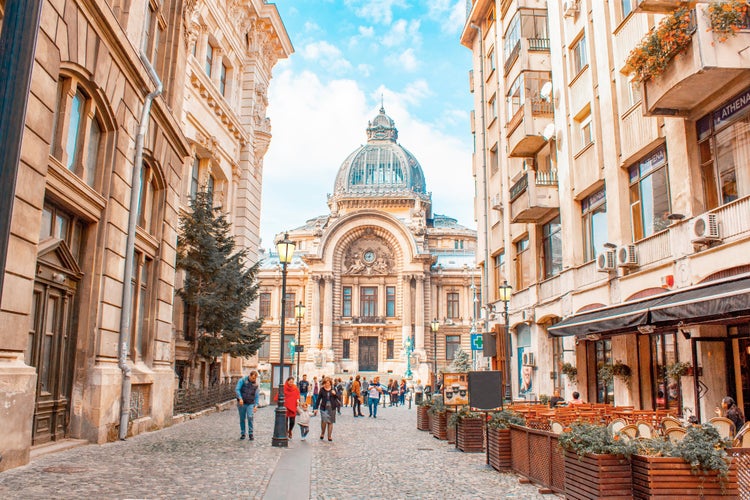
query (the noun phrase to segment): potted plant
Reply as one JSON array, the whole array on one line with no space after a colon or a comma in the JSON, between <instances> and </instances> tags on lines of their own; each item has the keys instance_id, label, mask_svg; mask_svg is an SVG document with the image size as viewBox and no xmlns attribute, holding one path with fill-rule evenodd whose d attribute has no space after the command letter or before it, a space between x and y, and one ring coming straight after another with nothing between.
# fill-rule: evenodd
<instances>
[{"instance_id":1,"label":"potted plant","mask_svg":"<svg viewBox=\"0 0 750 500\"><path fill-rule=\"evenodd\" d=\"M520 414L511 410L502 410L491 415L487 423L488 427L488 446L490 465L495 469L499 471L510 470L512 466L512 459L510 429L510 425L517 425L521 426L525 425L525 418Z\"/></svg>"},{"instance_id":2,"label":"potted plant","mask_svg":"<svg viewBox=\"0 0 750 500\"><path fill-rule=\"evenodd\" d=\"M612 369L613 375L621 380L629 387L631 382L632 372L631 368L627 365L618 360L612 365Z\"/></svg>"},{"instance_id":3,"label":"potted plant","mask_svg":"<svg viewBox=\"0 0 750 500\"><path fill-rule=\"evenodd\" d=\"M417 407L417 430L428 431L430 430L430 426L428 410L432 407L432 400L423 399Z\"/></svg>"},{"instance_id":4,"label":"potted plant","mask_svg":"<svg viewBox=\"0 0 750 500\"><path fill-rule=\"evenodd\" d=\"M435 438L442 440L447 440L447 419L446 408L441 398L437 397L433 397L433 404L428 411L430 418L430 422L431 432Z\"/></svg>"},{"instance_id":5,"label":"potted plant","mask_svg":"<svg viewBox=\"0 0 750 500\"><path fill-rule=\"evenodd\" d=\"M576 499L591 498L630 498L632 494L631 468L629 458L636 449L635 444L628 440L621 439L619 435L613 435L607 426L585 423L574 423L569 429L559 435L559 446L565 450L565 488L566 498Z\"/></svg>"},{"instance_id":6,"label":"potted plant","mask_svg":"<svg viewBox=\"0 0 750 500\"><path fill-rule=\"evenodd\" d=\"M484 451L484 419L482 413L471 411L469 407L464 407L454 412L449 419L448 424L449 429L455 425L456 431L456 442L457 448L464 452L480 452Z\"/></svg>"},{"instance_id":7,"label":"potted plant","mask_svg":"<svg viewBox=\"0 0 750 500\"><path fill-rule=\"evenodd\" d=\"M728 38L736 35L739 30L748 28L748 12L749 8L747 0L728 0L712 2L708 5L707 11L711 31L716 35L719 42L722 43L728 40Z\"/></svg>"},{"instance_id":8,"label":"potted plant","mask_svg":"<svg viewBox=\"0 0 750 500\"><path fill-rule=\"evenodd\" d=\"M670 378L678 382L682 376L687 375L692 372L692 364L685 362L678 362L666 366L666 375Z\"/></svg>"},{"instance_id":9,"label":"potted plant","mask_svg":"<svg viewBox=\"0 0 750 500\"><path fill-rule=\"evenodd\" d=\"M691 42L694 31L694 24L690 10L686 8L681 8L676 10L670 15L664 17L629 54L626 60L626 67L635 74L634 81L639 82L658 76L664 72L675 55L685 50Z\"/></svg>"},{"instance_id":10,"label":"potted plant","mask_svg":"<svg viewBox=\"0 0 750 500\"><path fill-rule=\"evenodd\" d=\"M724 496L739 498L737 467L725 450L732 445L730 440L722 438L714 427L708 424L688 428L685 437L677 443L673 443L663 438L640 440L636 443L639 449L632 457L632 471L635 498L649 498L659 495L671 495L690 498L698 498Z\"/></svg>"},{"instance_id":11,"label":"potted plant","mask_svg":"<svg viewBox=\"0 0 750 500\"><path fill-rule=\"evenodd\" d=\"M568 378L572 385L577 383L577 368L569 362L565 362L561 367L561 372L568 377Z\"/></svg>"}]
</instances>

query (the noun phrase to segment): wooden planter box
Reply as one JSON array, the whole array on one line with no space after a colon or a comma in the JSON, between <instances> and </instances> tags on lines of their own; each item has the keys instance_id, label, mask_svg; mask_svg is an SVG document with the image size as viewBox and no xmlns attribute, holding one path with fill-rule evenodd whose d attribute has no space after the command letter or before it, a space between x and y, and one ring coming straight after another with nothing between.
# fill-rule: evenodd
<instances>
[{"instance_id":1,"label":"wooden planter box","mask_svg":"<svg viewBox=\"0 0 750 500\"><path fill-rule=\"evenodd\" d=\"M447 439L449 444L455 444L456 442L456 426L454 425L448 425L447 428ZM448 416L448 419L450 419L450 416Z\"/></svg>"},{"instance_id":2,"label":"wooden planter box","mask_svg":"<svg viewBox=\"0 0 750 500\"><path fill-rule=\"evenodd\" d=\"M417 406L417 429L423 431L429 431L430 428L428 411L427 407L423 406Z\"/></svg>"},{"instance_id":3,"label":"wooden planter box","mask_svg":"<svg viewBox=\"0 0 750 500\"><path fill-rule=\"evenodd\" d=\"M722 484L716 472L693 472L689 464L680 458L662 457L654 457L634 455L632 459L633 497L637 499L656 498L681 498L709 499L718 498L739 498L737 466L734 460L730 466L729 475Z\"/></svg>"},{"instance_id":4,"label":"wooden planter box","mask_svg":"<svg viewBox=\"0 0 750 500\"><path fill-rule=\"evenodd\" d=\"M427 412L427 421L428 431L431 435L433 433L432 424L433 417L429 410Z\"/></svg>"},{"instance_id":5,"label":"wooden planter box","mask_svg":"<svg viewBox=\"0 0 750 500\"><path fill-rule=\"evenodd\" d=\"M434 413L430 415L431 425L431 432L435 438L442 440L447 440L447 412L440 412L438 413Z\"/></svg>"},{"instance_id":6,"label":"wooden planter box","mask_svg":"<svg viewBox=\"0 0 750 500\"><path fill-rule=\"evenodd\" d=\"M501 471L505 471L511 469L512 465L511 444L510 429L495 429L490 427L488 434L488 441L490 465L496 470Z\"/></svg>"},{"instance_id":7,"label":"wooden planter box","mask_svg":"<svg viewBox=\"0 0 750 500\"><path fill-rule=\"evenodd\" d=\"M565 452L565 490L566 498L577 500L604 498L614 500L628 500L633 498L632 487L632 475L630 461L620 455L590 455L580 456L574 453Z\"/></svg>"},{"instance_id":8,"label":"wooden planter box","mask_svg":"<svg viewBox=\"0 0 750 500\"><path fill-rule=\"evenodd\" d=\"M458 423L456 432L457 436L457 448L464 452L475 453L484 451L484 418L464 418Z\"/></svg>"}]
</instances>

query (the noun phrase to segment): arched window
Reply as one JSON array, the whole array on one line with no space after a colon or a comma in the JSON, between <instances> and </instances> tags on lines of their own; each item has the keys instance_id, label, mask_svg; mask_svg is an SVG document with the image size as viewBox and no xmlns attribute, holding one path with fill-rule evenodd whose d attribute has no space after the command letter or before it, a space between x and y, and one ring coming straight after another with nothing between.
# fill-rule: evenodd
<instances>
[{"instance_id":1,"label":"arched window","mask_svg":"<svg viewBox=\"0 0 750 500\"><path fill-rule=\"evenodd\" d=\"M141 187L139 197L137 225L151 235L155 235L158 227L157 223L159 219L160 196L161 185L160 178L156 169L145 162L141 171Z\"/></svg>"}]
</instances>

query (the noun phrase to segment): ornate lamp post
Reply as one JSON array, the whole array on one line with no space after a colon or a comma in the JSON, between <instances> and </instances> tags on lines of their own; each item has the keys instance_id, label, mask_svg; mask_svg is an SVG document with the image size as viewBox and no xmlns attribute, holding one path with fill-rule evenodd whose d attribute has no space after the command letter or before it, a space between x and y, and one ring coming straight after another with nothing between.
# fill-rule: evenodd
<instances>
[{"instance_id":1,"label":"ornate lamp post","mask_svg":"<svg viewBox=\"0 0 750 500\"><path fill-rule=\"evenodd\" d=\"M512 288L505 279L503 283L499 288L499 300L504 303L505 340L505 361L504 365L505 375L505 401L512 402L512 393L511 370L510 359L511 355L509 315L508 309L511 296Z\"/></svg>"},{"instance_id":2,"label":"ornate lamp post","mask_svg":"<svg viewBox=\"0 0 750 500\"><path fill-rule=\"evenodd\" d=\"M411 355L413 351L413 346L411 337L407 337L404 341L404 347L406 355L407 361L407 366L406 370L404 374L405 378L410 379L413 375L411 368Z\"/></svg>"},{"instance_id":3,"label":"ornate lamp post","mask_svg":"<svg viewBox=\"0 0 750 500\"><path fill-rule=\"evenodd\" d=\"M288 236L285 232L284 238L276 243L279 259L282 266L282 279L280 339L280 365L279 370L278 403L275 413L275 417L274 434L272 440L272 446L279 447L288 447L288 442L286 424L286 410L284 404L284 392L283 388L284 382L284 355L285 347L284 343L285 325L286 282L287 272L287 266L291 263L295 248L295 243L289 240Z\"/></svg>"},{"instance_id":4,"label":"ornate lamp post","mask_svg":"<svg viewBox=\"0 0 750 500\"><path fill-rule=\"evenodd\" d=\"M437 318L434 318L431 323L431 330L433 334L433 358L434 362L433 369L434 373L433 384L433 395L437 390L437 333L439 329L439 322Z\"/></svg>"},{"instance_id":5,"label":"ornate lamp post","mask_svg":"<svg viewBox=\"0 0 750 500\"><path fill-rule=\"evenodd\" d=\"M300 377L299 365L300 361L300 353L303 352L301 341L301 322L305 314L306 308L301 300L295 307L295 315L297 319L298 327L298 332L296 345L297 361L296 374L296 378L299 379Z\"/></svg>"}]
</instances>

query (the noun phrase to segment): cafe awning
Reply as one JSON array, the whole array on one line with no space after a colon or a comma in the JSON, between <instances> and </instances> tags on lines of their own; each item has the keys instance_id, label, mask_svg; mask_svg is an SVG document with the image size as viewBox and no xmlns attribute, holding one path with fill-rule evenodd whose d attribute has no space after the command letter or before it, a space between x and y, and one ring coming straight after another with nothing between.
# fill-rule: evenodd
<instances>
[{"instance_id":1,"label":"cafe awning","mask_svg":"<svg viewBox=\"0 0 750 500\"><path fill-rule=\"evenodd\" d=\"M679 290L617 305L600 308L575 314L549 328L548 332L554 336L567 336L574 335L581 337L592 334L612 334L635 331L640 326L668 327L680 324L690 324L710 322L723 318L733 318L750 315L750 274L710 282Z\"/></svg>"}]
</instances>

